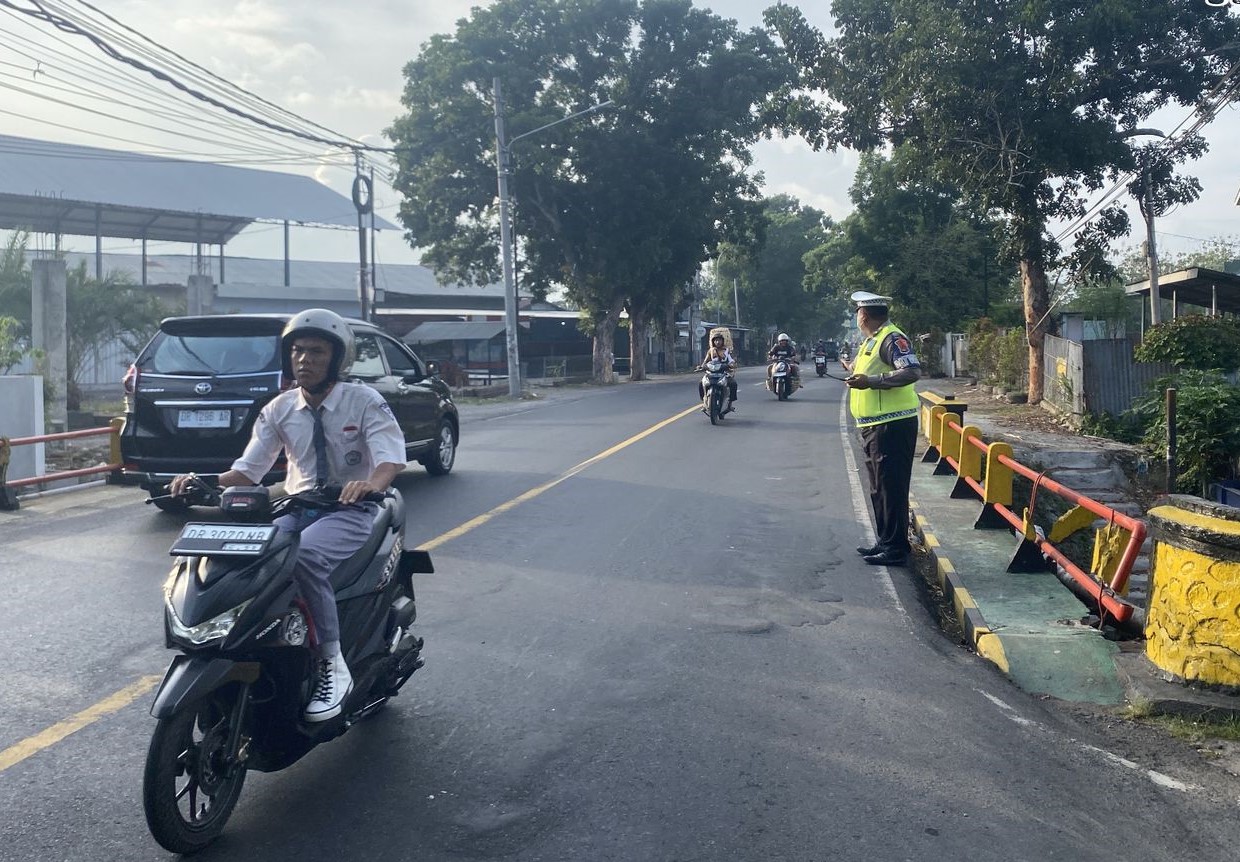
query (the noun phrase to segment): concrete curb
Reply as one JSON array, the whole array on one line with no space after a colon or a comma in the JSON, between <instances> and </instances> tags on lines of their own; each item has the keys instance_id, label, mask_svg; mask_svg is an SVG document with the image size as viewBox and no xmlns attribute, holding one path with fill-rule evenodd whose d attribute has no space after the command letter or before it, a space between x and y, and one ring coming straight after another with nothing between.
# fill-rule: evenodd
<instances>
[{"instance_id":1,"label":"concrete curb","mask_svg":"<svg viewBox=\"0 0 1240 862\"><path fill-rule=\"evenodd\" d=\"M990 628L954 566L946 555L915 499L910 498L915 533L929 554L939 587L952 604L957 617L961 624L966 638L978 655L994 664L1006 675L1011 671L1001 638Z\"/></svg>"}]
</instances>

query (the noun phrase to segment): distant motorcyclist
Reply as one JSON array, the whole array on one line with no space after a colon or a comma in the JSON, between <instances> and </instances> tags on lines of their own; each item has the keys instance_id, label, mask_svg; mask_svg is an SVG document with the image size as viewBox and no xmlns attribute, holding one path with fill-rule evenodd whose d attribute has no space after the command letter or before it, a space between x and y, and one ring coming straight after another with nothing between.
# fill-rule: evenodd
<instances>
[{"instance_id":1,"label":"distant motorcyclist","mask_svg":"<svg viewBox=\"0 0 1240 862\"><path fill-rule=\"evenodd\" d=\"M799 369L796 348L793 346L789 335L785 333L779 333L775 344L768 352L768 360L772 362L782 359L788 362L791 377L799 379ZM768 365L768 380L771 375L772 366Z\"/></svg>"},{"instance_id":2,"label":"distant motorcyclist","mask_svg":"<svg viewBox=\"0 0 1240 862\"><path fill-rule=\"evenodd\" d=\"M719 332L711 337L711 345L704 357L702 363L703 369L709 361L714 359L721 360L727 365L728 373L729 400L725 412L734 410L733 403L737 398L737 384L735 378L735 371L738 363L727 347L724 336ZM706 396L701 382L698 383L699 401Z\"/></svg>"}]
</instances>

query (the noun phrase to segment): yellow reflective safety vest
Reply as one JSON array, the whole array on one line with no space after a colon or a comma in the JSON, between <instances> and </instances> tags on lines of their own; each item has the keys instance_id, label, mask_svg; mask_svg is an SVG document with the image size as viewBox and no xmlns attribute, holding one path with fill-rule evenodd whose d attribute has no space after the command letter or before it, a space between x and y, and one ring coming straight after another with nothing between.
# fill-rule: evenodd
<instances>
[{"instance_id":1,"label":"yellow reflective safety vest","mask_svg":"<svg viewBox=\"0 0 1240 862\"><path fill-rule=\"evenodd\" d=\"M865 427L917 416L919 408L919 399L912 384L891 389L850 389L850 409L858 427ZM881 359L879 347L891 333L905 334L889 321L873 336L864 342L859 350L852 370L853 374L877 375L882 373L895 371L894 367L887 364Z\"/></svg>"}]
</instances>

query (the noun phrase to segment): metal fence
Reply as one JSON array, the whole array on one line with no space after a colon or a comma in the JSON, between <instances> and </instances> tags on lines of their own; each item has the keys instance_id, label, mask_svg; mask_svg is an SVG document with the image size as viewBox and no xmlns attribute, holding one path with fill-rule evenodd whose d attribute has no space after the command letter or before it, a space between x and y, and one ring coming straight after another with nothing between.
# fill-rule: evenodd
<instances>
[{"instance_id":1,"label":"metal fence","mask_svg":"<svg viewBox=\"0 0 1240 862\"><path fill-rule=\"evenodd\" d=\"M1082 344L1047 334L1044 338L1043 382L1043 398L1062 410L1077 415L1084 414L1085 398L1084 375L1083 368L1084 360Z\"/></svg>"},{"instance_id":2,"label":"metal fence","mask_svg":"<svg viewBox=\"0 0 1240 862\"><path fill-rule=\"evenodd\" d=\"M1044 397L1061 409L1076 415L1109 413L1116 416L1131 408L1137 399L1149 393L1157 379L1174 373L1174 367L1169 364L1136 362L1133 358L1135 343L1127 339L1110 339L1088 340L1080 343L1048 335L1045 339L1044 382Z\"/></svg>"},{"instance_id":3,"label":"metal fence","mask_svg":"<svg viewBox=\"0 0 1240 862\"><path fill-rule=\"evenodd\" d=\"M1136 362L1133 358L1135 343L1127 338L1083 341L1084 409L1092 414L1108 413L1118 415L1131 407L1135 400L1151 392L1156 379L1175 373L1174 367L1167 363L1152 363Z\"/></svg>"}]
</instances>

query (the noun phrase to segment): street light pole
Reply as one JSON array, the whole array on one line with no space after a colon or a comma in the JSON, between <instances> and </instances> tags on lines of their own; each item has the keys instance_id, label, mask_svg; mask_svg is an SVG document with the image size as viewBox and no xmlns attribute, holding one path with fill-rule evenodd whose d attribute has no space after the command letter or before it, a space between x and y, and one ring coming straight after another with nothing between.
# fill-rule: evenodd
<instances>
[{"instance_id":1,"label":"street light pole","mask_svg":"<svg viewBox=\"0 0 1240 862\"><path fill-rule=\"evenodd\" d=\"M500 78L496 77L493 81L495 115L497 171L502 269L504 292L505 324L508 360L509 397L520 397L522 389L519 359L517 301L513 269L511 225L509 215L509 146L505 138L503 107Z\"/></svg>"},{"instance_id":2,"label":"street light pole","mask_svg":"<svg viewBox=\"0 0 1240 862\"><path fill-rule=\"evenodd\" d=\"M498 188L502 271L505 299L505 323L508 359L509 396L520 397L522 387L518 351L518 303L513 264L512 227L510 217L510 201L508 184L512 143L556 125L614 104L610 99L523 133L507 141L505 134L502 94L500 77L493 80L494 114L496 137L497 182Z\"/></svg>"}]
</instances>

